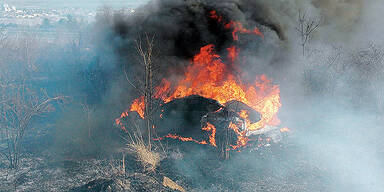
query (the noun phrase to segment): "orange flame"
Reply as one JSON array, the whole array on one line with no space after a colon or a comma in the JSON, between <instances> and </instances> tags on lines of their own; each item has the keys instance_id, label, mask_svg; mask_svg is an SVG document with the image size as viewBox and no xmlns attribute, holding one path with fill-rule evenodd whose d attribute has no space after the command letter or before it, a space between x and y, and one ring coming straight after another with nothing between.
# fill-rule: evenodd
<instances>
[{"instance_id":1,"label":"orange flame","mask_svg":"<svg viewBox=\"0 0 384 192\"><path fill-rule=\"evenodd\" d=\"M228 54L228 59L232 62L230 63L234 63L237 58L240 51L240 49L234 46L227 48Z\"/></svg>"},{"instance_id":2,"label":"orange flame","mask_svg":"<svg viewBox=\"0 0 384 192\"><path fill-rule=\"evenodd\" d=\"M209 141L212 146L217 147L215 139L216 131L216 130L215 126L208 122L207 123L206 127L203 127L202 130L211 132L211 135L209 137Z\"/></svg>"},{"instance_id":3,"label":"orange flame","mask_svg":"<svg viewBox=\"0 0 384 192\"><path fill-rule=\"evenodd\" d=\"M239 39L239 37L237 33L241 33L252 34L257 35L263 38L264 38L264 35L260 32L258 28L255 27L254 30L245 29L242 24L243 23L237 22L232 21L225 25L226 30L227 29L233 29L232 34L233 39L236 41L240 40Z\"/></svg>"},{"instance_id":4,"label":"orange flame","mask_svg":"<svg viewBox=\"0 0 384 192\"><path fill-rule=\"evenodd\" d=\"M241 147L245 146L249 140L245 135L247 133L243 132L240 132L240 131L237 125L231 122L230 121L229 128L231 129L236 133L238 138L237 139L237 144L235 145L231 145L232 149L235 150L240 148Z\"/></svg>"},{"instance_id":5,"label":"orange flame","mask_svg":"<svg viewBox=\"0 0 384 192\"><path fill-rule=\"evenodd\" d=\"M210 18L214 19L220 23L222 22L223 18L222 16L218 16L215 10L211 10L213 11L210 11Z\"/></svg>"},{"instance_id":6,"label":"orange flame","mask_svg":"<svg viewBox=\"0 0 384 192\"><path fill-rule=\"evenodd\" d=\"M231 21L228 23L224 23L224 28L227 29L233 29L232 34L233 39L236 41L240 40L239 39L238 33L243 34L252 34L257 35L263 38L264 38L264 36L256 26L252 31L243 27L242 23L235 21ZM210 12L210 17L220 23L224 22L223 21L223 17L216 14L218 13L214 10L213 10L211 11Z\"/></svg>"},{"instance_id":7,"label":"orange flame","mask_svg":"<svg viewBox=\"0 0 384 192\"><path fill-rule=\"evenodd\" d=\"M115 120L115 124L121 126L122 129L125 130L126 130L126 127L123 125L122 120L123 118L128 117L128 111L126 111L122 113L119 118Z\"/></svg>"},{"instance_id":8,"label":"orange flame","mask_svg":"<svg viewBox=\"0 0 384 192\"><path fill-rule=\"evenodd\" d=\"M144 111L145 109L144 96L142 96L134 100L131 106L130 111L136 111L143 120L144 118Z\"/></svg>"},{"instance_id":9,"label":"orange flame","mask_svg":"<svg viewBox=\"0 0 384 192\"><path fill-rule=\"evenodd\" d=\"M162 140L164 138L168 138L177 139L181 141L189 141L194 142L200 144L206 145L207 143L207 142L203 140L204 141L198 141L190 137L183 137L173 134L170 134L166 135L166 136L155 139L153 140Z\"/></svg>"}]
</instances>

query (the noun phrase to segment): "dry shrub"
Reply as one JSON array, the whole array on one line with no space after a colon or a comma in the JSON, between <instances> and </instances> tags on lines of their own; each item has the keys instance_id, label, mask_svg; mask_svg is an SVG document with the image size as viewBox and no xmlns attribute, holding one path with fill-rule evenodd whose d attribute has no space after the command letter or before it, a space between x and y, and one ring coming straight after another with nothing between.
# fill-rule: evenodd
<instances>
[{"instance_id":1,"label":"dry shrub","mask_svg":"<svg viewBox=\"0 0 384 192\"><path fill-rule=\"evenodd\" d=\"M143 167L145 171L154 172L157 167L158 166L161 159L161 157L159 153L152 149L152 145L145 143L142 137L136 137L133 139L131 139L131 141L127 146L129 151L133 152L135 155L137 161L140 162Z\"/></svg>"}]
</instances>

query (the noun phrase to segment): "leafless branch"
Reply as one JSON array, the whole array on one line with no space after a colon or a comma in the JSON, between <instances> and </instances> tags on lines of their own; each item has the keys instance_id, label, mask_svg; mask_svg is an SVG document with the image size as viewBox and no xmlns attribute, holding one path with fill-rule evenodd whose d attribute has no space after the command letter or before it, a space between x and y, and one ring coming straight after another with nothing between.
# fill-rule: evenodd
<instances>
[{"instance_id":1,"label":"leafless branch","mask_svg":"<svg viewBox=\"0 0 384 192\"><path fill-rule=\"evenodd\" d=\"M156 99L155 92L155 85L156 87L155 76L156 72L159 68L158 63L156 63L157 58L155 54L155 35L143 34L135 41L135 45L138 57L138 63L143 73L137 73L131 76L129 76L126 70L124 71L126 80L140 95L144 96L144 126L138 126L145 129L146 136L148 136L148 144L150 148L151 143L154 132L154 117L155 111L159 109L159 99ZM137 123L132 123L137 128Z\"/></svg>"},{"instance_id":2,"label":"leafless branch","mask_svg":"<svg viewBox=\"0 0 384 192\"><path fill-rule=\"evenodd\" d=\"M11 167L16 168L18 165L21 146L21 142L24 136L26 131L30 126L32 119L35 117L51 111L50 103L54 101L65 100L65 96L48 97L41 89L40 93L32 90L32 89L24 78L21 83L11 86L4 86L0 91L2 97L4 101L0 103L0 130L2 137L2 143L6 142L6 149L2 150L7 152L3 154L9 161Z\"/></svg>"},{"instance_id":3,"label":"leafless branch","mask_svg":"<svg viewBox=\"0 0 384 192\"><path fill-rule=\"evenodd\" d=\"M298 19L296 29L300 37L300 44L302 48L302 53L304 57L305 55L306 46L311 39L313 35L313 33L317 30L321 23L321 19L312 18L310 17L305 13L303 13L300 9L299 12Z\"/></svg>"}]
</instances>

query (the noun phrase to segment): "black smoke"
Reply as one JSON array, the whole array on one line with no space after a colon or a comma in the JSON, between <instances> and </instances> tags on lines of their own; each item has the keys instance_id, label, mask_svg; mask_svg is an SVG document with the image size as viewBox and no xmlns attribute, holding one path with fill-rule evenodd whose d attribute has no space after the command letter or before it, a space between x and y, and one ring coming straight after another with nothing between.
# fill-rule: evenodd
<instances>
[{"instance_id":1,"label":"black smoke","mask_svg":"<svg viewBox=\"0 0 384 192\"><path fill-rule=\"evenodd\" d=\"M273 21L272 17L267 16L266 8L262 4L251 1L227 1L163 0L152 1L136 10L134 14L115 14L111 28L113 32L111 39L118 54L122 61L122 65L129 68L135 68L134 58L137 53L135 49L136 41L146 35L155 37L155 46L159 54L157 61L160 65L161 75L168 76L171 68L173 73L178 73L183 71L188 62L184 62L190 59L199 52L200 48L209 44L214 44L215 48L218 53L224 53L229 46L235 44L241 48L255 48L263 46L261 40L250 35L243 35L238 42L234 42L231 34L232 30L224 27L224 24L233 21L238 21L242 23L245 28L252 29L257 26L263 33L270 34L281 41L285 39L284 34L279 24ZM224 21L220 22L210 17L211 11L216 11L218 15L222 17Z\"/></svg>"}]
</instances>

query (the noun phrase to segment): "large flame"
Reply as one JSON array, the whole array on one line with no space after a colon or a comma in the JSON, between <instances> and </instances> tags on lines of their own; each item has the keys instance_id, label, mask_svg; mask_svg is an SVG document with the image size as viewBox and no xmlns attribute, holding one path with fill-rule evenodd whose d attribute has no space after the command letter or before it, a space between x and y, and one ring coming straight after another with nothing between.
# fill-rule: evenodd
<instances>
[{"instance_id":1,"label":"large flame","mask_svg":"<svg viewBox=\"0 0 384 192\"><path fill-rule=\"evenodd\" d=\"M157 96L163 99L165 103L169 102L175 99L194 95L198 95L216 100L223 105L230 101L240 101L257 111L262 115L262 119L259 121L253 124L243 115L248 121L247 129L253 131L263 128L266 125L278 125L279 121L276 115L281 105L280 102L279 88L277 85L273 85L269 79L264 75L256 78L252 84L244 83L233 75L226 65L214 51L214 46L210 44L201 48L200 53L194 57L192 63L187 69L182 80L176 83L174 91L173 90L169 96L159 95ZM165 79L163 79L161 89L172 83ZM231 51L228 55L232 55Z\"/></svg>"},{"instance_id":2,"label":"large flame","mask_svg":"<svg viewBox=\"0 0 384 192\"><path fill-rule=\"evenodd\" d=\"M255 78L253 82L243 82L238 75L233 74L233 70L229 69L230 64L225 64L221 56L215 52L215 47L212 43L201 48L199 53L194 56L189 66L188 66L182 79L176 82L172 82L164 77L159 86L155 88L155 98L161 99L166 103L178 98L181 98L193 95L199 95L203 97L214 99L224 106L231 101L238 101L247 105L261 114L261 120L253 124L249 118L249 111L245 110L240 111L238 115L245 120L246 130L241 132L236 124L230 123L228 128L233 130L238 136L237 145L231 148L236 149L247 144L248 140L246 136L246 132L256 131L263 128L268 125L271 126L276 126L281 122L276 116L281 106L280 99L280 91L278 86L273 84L269 78L265 75L261 75ZM234 41L239 40L239 34L245 33L257 35L264 39L263 34L256 28L252 30L245 29L241 23L233 21L225 23L223 18L217 15L215 11L210 11L210 17L220 23L223 23L226 29L232 29L232 36ZM169 138L178 139L182 141L191 141L202 144L209 144L216 147L216 143L215 139L216 127L209 123L202 130L210 132L209 141L198 141L191 138L187 138L172 134L170 134L162 138ZM129 111L135 111L139 114L141 118L145 119L144 109L145 105L143 95L137 99L133 101ZM241 50L235 46L227 47L227 57L233 67ZM129 114L125 111L117 121L116 119L116 123L122 125L121 118L125 117Z\"/></svg>"}]
</instances>

